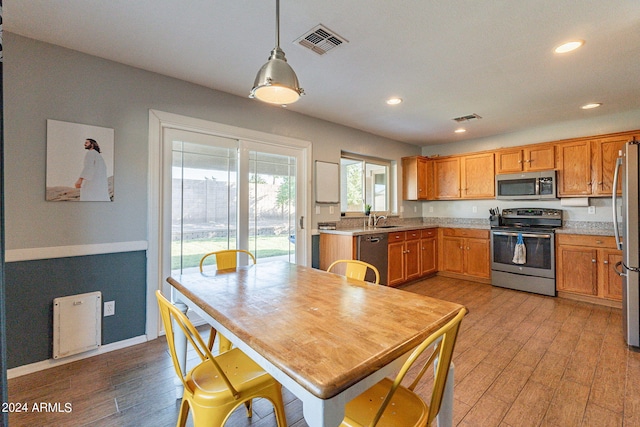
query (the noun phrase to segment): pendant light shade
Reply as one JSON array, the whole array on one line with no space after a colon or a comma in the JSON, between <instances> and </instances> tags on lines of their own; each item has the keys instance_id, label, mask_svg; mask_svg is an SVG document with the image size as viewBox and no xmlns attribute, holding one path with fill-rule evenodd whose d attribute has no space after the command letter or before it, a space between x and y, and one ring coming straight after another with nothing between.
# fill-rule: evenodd
<instances>
[{"instance_id":1,"label":"pendant light shade","mask_svg":"<svg viewBox=\"0 0 640 427\"><path fill-rule=\"evenodd\" d=\"M258 72L251 91L249 97L254 98L267 103L282 105L290 104L297 101L300 96L304 94L304 90L300 88L296 74L288 63L282 50L279 45L279 0L276 0L276 45L272 51L268 60L261 68Z\"/></svg>"}]
</instances>

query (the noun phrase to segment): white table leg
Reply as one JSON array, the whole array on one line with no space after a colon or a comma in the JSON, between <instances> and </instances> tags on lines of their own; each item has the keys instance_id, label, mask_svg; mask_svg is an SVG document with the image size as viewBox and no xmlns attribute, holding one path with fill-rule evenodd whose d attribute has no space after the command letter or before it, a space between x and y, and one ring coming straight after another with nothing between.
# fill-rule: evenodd
<instances>
[{"instance_id":1,"label":"white table leg","mask_svg":"<svg viewBox=\"0 0 640 427\"><path fill-rule=\"evenodd\" d=\"M437 420L437 427L453 427L453 411L454 389L454 363L451 361L445 387L443 393L443 398L440 410L436 418ZM438 365L434 364L434 369Z\"/></svg>"},{"instance_id":2,"label":"white table leg","mask_svg":"<svg viewBox=\"0 0 640 427\"><path fill-rule=\"evenodd\" d=\"M178 325L174 325L174 343L178 359L183 370L183 375L186 375L186 364L187 342L186 336L182 332L182 331ZM181 399L183 396L184 388L182 382L179 378L174 378L174 383L176 387L176 399ZM173 304L176 307L186 315L188 309L187 305L180 301L174 301Z\"/></svg>"}]
</instances>

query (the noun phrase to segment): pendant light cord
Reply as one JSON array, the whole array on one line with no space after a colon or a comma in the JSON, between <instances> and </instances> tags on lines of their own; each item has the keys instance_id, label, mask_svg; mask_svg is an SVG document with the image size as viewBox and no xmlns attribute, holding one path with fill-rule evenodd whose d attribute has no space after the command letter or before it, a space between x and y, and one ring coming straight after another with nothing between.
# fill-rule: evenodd
<instances>
[{"instance_id":1,"label":"pendant light cord","mask_svg":"<svg viewBox=\"0 0 640 427\"><path fill-rule=\"evenodd\" d=\"M276 0L276 48L278 48L280 47L280 43L279 26L280 26L279 19L280 14L279 11L279 0Z\"/></svg>"}]
</instances>

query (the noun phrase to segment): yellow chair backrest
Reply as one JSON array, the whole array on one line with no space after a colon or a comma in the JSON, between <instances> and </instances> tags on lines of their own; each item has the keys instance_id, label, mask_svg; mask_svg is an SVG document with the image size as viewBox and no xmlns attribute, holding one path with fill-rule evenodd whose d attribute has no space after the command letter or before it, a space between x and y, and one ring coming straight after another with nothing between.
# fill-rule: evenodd
<instances>
[{"instance_id":1,"label":"yellow chair backrest","mask_svg":"<svg viewBox=\"0 0 640 427\"><path fill-rule=\"evenodd\" d=\"M204 271L203 270L203 264L205 259L210 256L214 254L216 261L216 269L219 270L229 269L233 269L237 267L237 258L239 253L245 253L253 260L253 264L257 263L256 262L255 256L250 252L246 250L236 249L231 249L229 250L224 250L212 252L206 254L201 258L200 263L200 272Z\"/></svg>"},{"instance_id":2,"label":"yellow chair backrest","mask_svg":"<svg viewBox=\"0 0 640 427\"><path fill-rule=\"evenodd\" d=\"M455 317L437 331L431 335L414 350L397 375L388 393L370 425L375 426L398 388L409 370L423 352L435 343L433 351L424 364L413 382L406 388L413 391L429 367L437 360L431 396L429 403L426 426L430 426L440 410L449 369L462 318L467 314L467 309L463 308Z\"/></svg>"},{"instance_id":3,"label":"yellow chair backrest","mask_svg":"<svg viewBox=\"0 0 640 427\"><path fill-rule=\"evenodd\" d=\"M365 277L369 268L374 272L375 276L374 284L379 284L380 280L380 276L379 272L376 267L372 265L362 261L356 260L337 260L330 265L327 270L329 273L333 270L335 266L340 265L346 265L346 271L344 275L349 278L351 278L362 281L365 281Z\"/></svg>"}]
</instances>

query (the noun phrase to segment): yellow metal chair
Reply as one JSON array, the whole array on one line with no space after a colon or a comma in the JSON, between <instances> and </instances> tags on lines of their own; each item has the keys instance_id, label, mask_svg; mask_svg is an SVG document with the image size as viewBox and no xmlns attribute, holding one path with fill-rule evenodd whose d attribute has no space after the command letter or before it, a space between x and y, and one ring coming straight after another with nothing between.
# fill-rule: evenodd
<instances>
[{"instance_id":1,"label":"yellow metal chair","mask_svg":"<svg viewBox=\"0 0 640 427\"><path fill-rule=\"evenodd\" d=\"M340 427L413 427L423 427L430 426L440 409L447 377L460 324L467 311L464 307L456 316L444 326L421 343L412 353L399 372L394 381L387 377L348 403L345 408L345 417ZM414 390L429 366L433 364L437 359L430 400L428 405ZM423 352L436 343L433 351L418 373L416 379L407 387L400 385L409 370Z\"/></svg>"},{"instance_id":2,"label":"yellow metal chair","mask_svg":"<svg viewBox=\"0 0 640 427\"><path fill-rule=\"evenodd\" d=\"M206 258L212 255L215 257L217 270L235 269L237 266L238 253L244 253L253 260L254 265L256 262L255 256L250 252L246 250L236 249L231 249L229 250L223 250L211 252L206 254L201 258L199 266L201 272L203 272L203 264ZM220 354L232 348L232 343L220 333L219 338L219 348ZM208 348L212 350L216 333L215 328L211 328L208 344Z\"/></svg>"},{"instance_id":3,"label":"yellow metal chair","mask_svg":"<svg viewBox=\"0 0 640 427\"><path fill-rule=\"evenodd\" d=\"M184 386L184 392L177 423L178 427L184 427L191 409L194 427L206 426L215 427L223 426L231 413L240 405L244 403L247 408L247 416L252 417L251 399L263 397L270 401L274 407L278 427L286 427L286 420L280 384L242 352L238 349L233 349L214 357L193 325L185 315L165 298L159 290L156 294L166 334L166 338L175 369ZM194 367L184 376L174 345L175 333L184 333L202 361ZM175 324L179 327L174 330Z\"/></svg>"},{"instance_id":4,"label":"yellow metal chair","mask_svg":"<svg viewBox=\"0 0 640 427\"><path fill-rule=\"evenodd\" d=\"M199 267L201 273L203 270L203 264L206 258L214 254L216 261L216 266L217 270L232 269L237 268L237 257L239 253L245 253L253 260L253 264L257 263L256 262L255 256L250 252L246 250L236 249L232 249L228 250L223 250L212 252L206 254L201 258Z\"/></svg>"},{"instance_id":5,"label":"yellow metal chair","mask_svg":"<svg viewBox=\"0 0 640 427\"><path fill-rule=\"evenodd\" d=\"M368 269L370 269L374 272L375 276L374 284L379 284L380 278L380 274L376 267L372 265L362 261L356 260L337 260L330 265L327 270L328 272L332 272L335 266L342 265L346 265L346 271L344 275L349 278L364 281Z\"/></svg>"}]
</instances>

